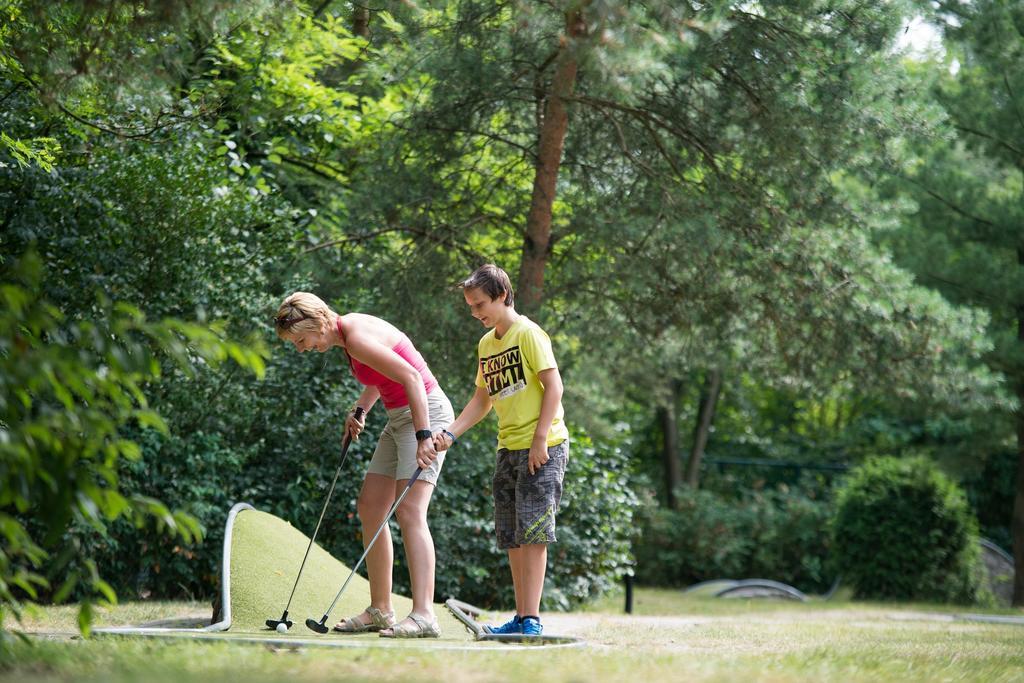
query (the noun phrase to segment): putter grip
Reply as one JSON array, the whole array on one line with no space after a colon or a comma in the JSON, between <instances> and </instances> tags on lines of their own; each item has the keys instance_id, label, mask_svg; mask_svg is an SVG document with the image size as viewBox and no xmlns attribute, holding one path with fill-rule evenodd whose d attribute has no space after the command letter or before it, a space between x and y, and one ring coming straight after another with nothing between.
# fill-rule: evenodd
<instances>
[{"instance_id":1,"label":"putter grip","mask_svg":"<svg viewBox=\"0 0 1024 683\"><path fill-rule=\"evenodd\" d=\"M357 421L361 419L365 412L361 406L356 406L353 412L353 416ZM347 448L352 439L346 430L345 437L343 443L343 448Z\"/></svg>"}]
</instances>

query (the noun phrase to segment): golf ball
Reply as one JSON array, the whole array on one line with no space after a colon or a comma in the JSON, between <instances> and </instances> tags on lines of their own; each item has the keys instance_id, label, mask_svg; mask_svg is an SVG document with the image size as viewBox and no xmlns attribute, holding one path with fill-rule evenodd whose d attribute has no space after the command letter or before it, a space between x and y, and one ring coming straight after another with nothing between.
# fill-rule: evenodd
<instances>
[{"instance_id":1,"label":"golf ball","mask_svg":"<svg viewBox=\"0 0 1024 683\"><path fill-rule=\"evenodd\" d=\"M287 633L288 629L287 625L284 623L279 623L276 627L277 632L282 634Z\"/></svg>"}]
</instances>

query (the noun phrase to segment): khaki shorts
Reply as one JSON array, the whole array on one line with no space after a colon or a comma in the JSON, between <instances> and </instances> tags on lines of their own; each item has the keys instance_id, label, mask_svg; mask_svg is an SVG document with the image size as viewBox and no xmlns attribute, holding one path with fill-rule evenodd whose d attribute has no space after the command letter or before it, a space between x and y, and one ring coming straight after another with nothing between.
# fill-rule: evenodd
<instances>
[{"instance_id":1,"label":"khaki shorts","mask_svg":"<svg viewBox=\"0 0 1024 683\"><path fill-rule=\"evenodd\" d=\"M386 476L397 481L410 479L418 466L416 461L417 443L410 406L403 407L387 410L388 421L381 433L367 472ZM428 416L431 431L435 432L450 425L454 420L454 412L449 400L439 386L427 394ZM423 471L418 480L436 484L446 454L442 451L428 469Z\"/></svg>"}]
</instances>

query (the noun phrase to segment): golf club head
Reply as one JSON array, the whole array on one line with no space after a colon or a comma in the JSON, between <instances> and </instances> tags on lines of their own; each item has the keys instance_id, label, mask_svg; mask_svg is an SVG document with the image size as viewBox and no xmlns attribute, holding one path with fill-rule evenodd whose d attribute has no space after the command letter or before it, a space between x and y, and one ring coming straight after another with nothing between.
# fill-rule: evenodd
<instances>
[{"instance_id":1,"label":"golf club head","mask_svg":"<svg viewBox=\"0 0 1024 683\"><path fill-rule=\"evenodd\" d=\"M286 609L278 620L269 619L265 621L266 626L271 630L275 630L279 624L284 623L289 630L294 623L288 619L288 610Z\"/></svg>"},{"instance_id":2,"label":"golf club head","mask_svg":"<svg viewBox=\"0 0 1024 683\"><path fill-rule=\"evenodd\" d=\"M308 628L313 631L320 634L326 634L329 629L325 624L326 616L320 622L312 618L307 618L305 623Z\"/></svg>"},{"instance_id":3,"label":"golf club head","mask_svg":"<svg viewBox=\"0 0 1024 683\"><path fill-rule=\"evenodd\" d=\"M292 621L287 619L281 620L273 620L269 619L264 622L268 628L272 630L276 630L277 626L282 623L290 630L293 625Z\"/></svg>"}]
</instances>

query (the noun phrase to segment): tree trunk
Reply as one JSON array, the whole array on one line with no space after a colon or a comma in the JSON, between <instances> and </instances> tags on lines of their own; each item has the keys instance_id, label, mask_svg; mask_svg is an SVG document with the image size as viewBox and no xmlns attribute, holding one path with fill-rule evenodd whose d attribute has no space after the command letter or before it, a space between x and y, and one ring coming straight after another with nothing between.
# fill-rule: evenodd
<instances>
[{"instance_id":1,"label":"tree trunk","mask_svg":"<svg viewBox=\"0 0 1024 683\"><path fill-rule=\"evenodd\" d=\"M1018 607L1024 606L1024 380L1018 377L1016 384L1016 393L1021 406L1015 416L1017 432L1018 456L1015 496L1011 526L1015 569L1014 586L1012 604ZM1018 344L1024 344L1024 305L1017 308L1018 322ZM1018 248L1018 264L1024 266L1024 248Z\"/></svg>"},{"instance_id":2,"label":"tree trunk","mask_svg":"<svg viewBox=\"0 0 1024 683\"><path fill-rule=\"evenodd\" d=\"M353 34L368 39L370 36L369 26L370 18L370 12L368 8L356 5L354 8L352 16L353 30Z\"/></svg>"},{"instance_id":3,"label":"tree trunk","mask_svg":"<svg viewBox=\"0 0 1024 683\"><path fill-rule=\"evenodd\" d=\"M538 151L531 202L528 214L517 291L517 307L524 312L533 313L539 309L543 298L544 274L547 260L551 252L552 207L555 198L557 177L568 127L568 114L565 101L573 92L578 66L575 49L578 39L586 34L586 25L581 14L585 2L566 13L566 38L561 46L539 129Z\"/></svg>"},{"instance_id":4,"label":"tree trunk","mask_svg":"<svg viewBox=\"0 0 1024 683\"><path fill-rule=\"evenodd\" d=\"M701 463L708 440L716 409L722 383L722 372L717 369L713 369L707 375L701 392L700 405L695 428L692 448L687 465L685 478L688 485L694 488L699 487L699 472Z\"/></svg>"},{"instance_id":5,"label":"tree trunk","mask_svg":"<svg viewBox=\"0 0 1024 683\"><path fill-rule=\"evenodd\" d=\"M1013 548L1015 571L1013 596L1012 601L1013 606L1024 607L1024 409L1019 409L1016 418L1018 449L1018 455L1015 496L1011 528L1013 541ZM1024 386L1018 386L1017 393L1018 399L1024 406ZM1019 326L1024 326L1024 319Z\"/></svg>"},{"instance_id":6,"label":"tree trunk","mask_svg":"<svg viewBox=\"0 0 1024 683\"><path fill-rule=\"evenodd\" d=\"M677 410L681 388L681 382L673 379L670 383L670 397L667 404L658 408L659 420L661 424L663 437L662 452L666 491L666 504L669 509L676 509L675 491L682 481L679 453L679 438Z\"/></svg>"}]
</instances>

